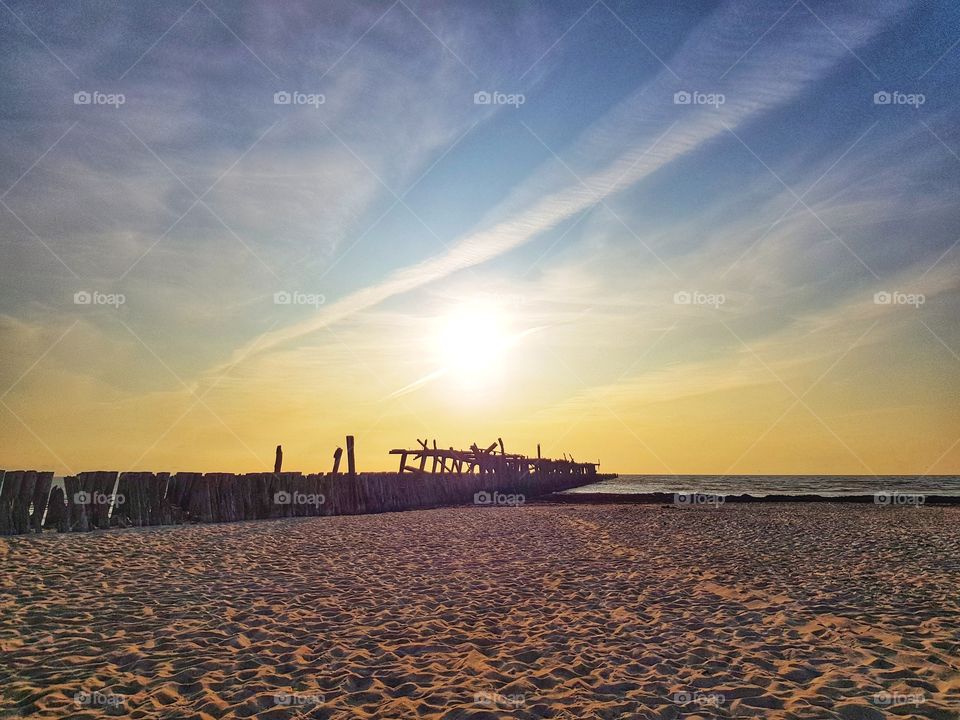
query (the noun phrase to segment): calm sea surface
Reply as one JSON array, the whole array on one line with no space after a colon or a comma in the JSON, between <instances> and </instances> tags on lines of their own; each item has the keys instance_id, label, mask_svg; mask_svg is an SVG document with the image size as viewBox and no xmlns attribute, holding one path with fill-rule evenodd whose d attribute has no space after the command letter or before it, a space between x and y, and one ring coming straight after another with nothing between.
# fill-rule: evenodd
<instances>
[{"instance_id":1,"label":"calm sea surface","mask_svg":"<svg viewBox=\"0 0 960 720\"><path fill-rule=\"evenodd\" d=\"M750 494L756 496L775 494L812 494L825 496L870 495L880 492L896 492L932 495L947 495L960 496L960 476L839 476L819 475L799 476L777 475L726 476L704 475L622 475L616 479L608 480L566 491L570 493L604 493L633 494L659 492L671 493L694 492L724 495Z\"/></svg>"}]
</instances>

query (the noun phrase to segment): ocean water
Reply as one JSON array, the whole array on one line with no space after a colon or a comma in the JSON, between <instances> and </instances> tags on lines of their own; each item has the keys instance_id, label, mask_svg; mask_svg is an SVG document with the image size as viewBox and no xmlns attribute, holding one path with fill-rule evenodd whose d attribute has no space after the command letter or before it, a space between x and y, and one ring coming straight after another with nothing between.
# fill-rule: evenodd
<instances>
[{"instance_id":1,"label":"ocean water","mask_svg":"<svg viewBox=\"0 0 960 720\"><path fill-rule=\"evenodd\" d=\"M606 480L566 491L572 493L640 494L657 492L670 493L694 492L721 495L749 494L757 497L774 494L793 495L808 494L826 496L869 495L882 492L911 494L960 496L960 476L919 476L779 475L737 475L729 476L707 475L620 475L617 479Z\"/></svg>"}]
</instances>

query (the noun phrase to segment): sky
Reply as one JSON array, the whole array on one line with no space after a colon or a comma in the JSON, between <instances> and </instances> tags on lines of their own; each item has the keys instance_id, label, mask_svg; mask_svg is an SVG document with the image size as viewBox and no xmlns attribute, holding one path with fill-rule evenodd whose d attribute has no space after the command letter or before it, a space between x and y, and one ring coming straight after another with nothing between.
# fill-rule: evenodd
<instances>
[{"instance_id":1,"label":"sky","mask_svg":"<svg viewBox=\"0 0 960 720\"><path fill-rule=\"evenodd\" d=\"M602 471L660 474L960 474L960 322L960 6L948 2L780 0L697 2L228 2L213 0L136 3L2 1L0 23L0 467L56 470L257 471L272 468L275 445L284 444L284 469L325 472L345 435L355 434L360 469L393 469L388 450L435 438L441 447L485 446L502 436L508 451L600 461Z\"/></svg>"}]
</instances>

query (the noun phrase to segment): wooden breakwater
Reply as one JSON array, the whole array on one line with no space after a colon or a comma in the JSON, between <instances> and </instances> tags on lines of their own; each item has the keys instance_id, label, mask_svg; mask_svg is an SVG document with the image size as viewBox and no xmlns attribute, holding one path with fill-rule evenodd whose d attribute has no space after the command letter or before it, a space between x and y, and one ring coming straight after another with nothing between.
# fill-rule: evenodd
<instances>
[{"instance_id":1,"label":"wooden breakwater","mask_svg":"<svg viewBox=\"0 0 960 720\"><path fill-rule=\"evenodd\" d=\"M614 476L597 474L595 465L567 460L537 459L525 465L517 456L507 457L491 448L467 452L458 459L473 458L472 466L455 468L437 460L437 465L405 472L343 473L336 472L309 474L286 472L236 474L222 473L85 472L63 478L63 489L54 485L52 471L0 471L0 534L10 535L51 530L63 532L164 525L194 522L209 523L278 518L359 514L430 508L471 503L482 505L518 504L533 498ZM431 459L435 450L422 447Z\"/></svg>"}]
</instances>

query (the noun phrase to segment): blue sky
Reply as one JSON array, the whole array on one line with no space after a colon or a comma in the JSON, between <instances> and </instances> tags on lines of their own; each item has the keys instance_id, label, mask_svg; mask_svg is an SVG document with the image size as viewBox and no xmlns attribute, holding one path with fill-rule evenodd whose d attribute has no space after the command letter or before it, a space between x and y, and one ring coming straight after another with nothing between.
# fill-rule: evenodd
<instances>
[{"instance_id":1,"label":"blue sky","mask_svg":"<svg viewBox=\"0 0 960 720\"><path fill-rule=\"evenodd\" d=\"M267 463L277 436L291 439L307 468L350 429L371 435L371 466L388 447L445 428L455 445L502 433L572 452L603 452L619 469L651 471L957 472L958 258L960 8L948 3L884 2L550 3L222 3L200 0L159 5L64 2L51 7L12 1L0 8L3 158L0 168L0 339L4 396L0 424L13 463L73 469L114 461L147 468L190 459L207 470ZM445 366L443 329L464 307L497 320L499 374L478 387ZM323 305L277 305L277 292L323 295ZM277 92L324 96L321 104L275 104ZM76 303L77 292L123 297L122 305ZM522 97L514 103L476 104L478 91Z\"/></svg>"}]
</instances>

